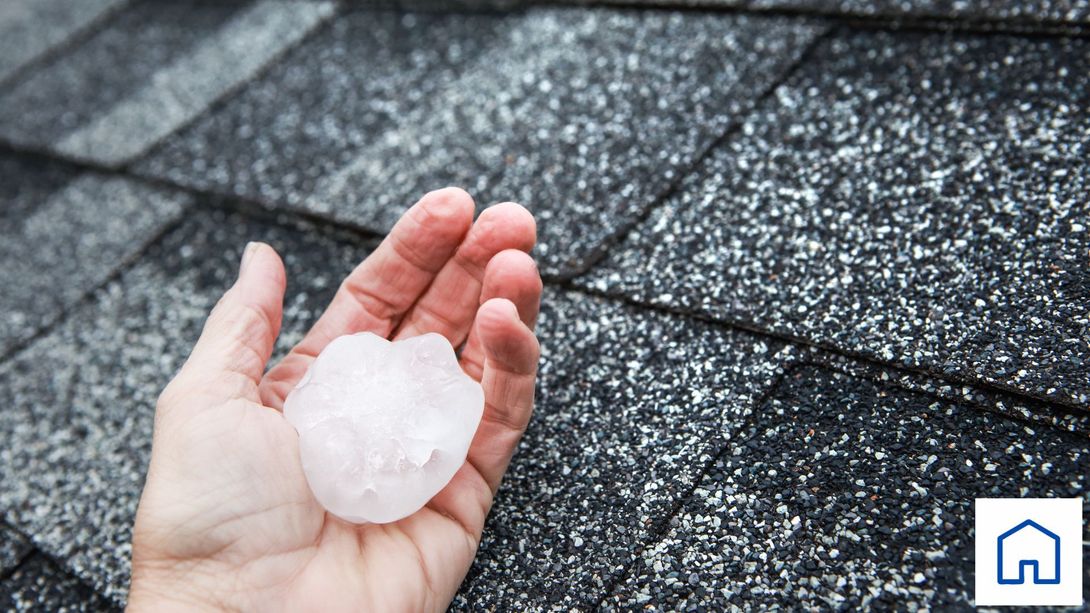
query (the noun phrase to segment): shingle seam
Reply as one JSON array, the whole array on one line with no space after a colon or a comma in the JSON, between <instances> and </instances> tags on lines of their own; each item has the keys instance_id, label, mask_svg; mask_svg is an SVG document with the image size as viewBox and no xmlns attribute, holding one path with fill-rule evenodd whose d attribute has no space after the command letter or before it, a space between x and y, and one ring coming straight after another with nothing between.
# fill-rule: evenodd
<instances>
[{"instance_id":1,"label":"shingle seam","mask_svg":"<svg viewBox=\"0 0 1090 613\"><path fill-rule=\"evenodd\" d=\"M921 392L933 395L946 401L970 406L1029 424L1043 425L1065 431L1081 433L1090 437L1090 412L1082 409L1072 409L1054 403L1013 395L1004 391L984 388L978 385L961 386L931 375L902 370L894 366L880 362L869 362L822 349L809 347L804 349L806 359L825 367L886 384L891 384L912 392Z\"/></svg>"},{"instance_id":2,"label":"shingle seam","mask_svg":"<svg viewBox=\"0 0 1090 613\"><path fill-rule=\"evenodd\" d=\"M25 564L30 557L37 551L37 547L33 545L32 541L20 532L14 529L6 520L4 523L4 530L17 533L20 537L24 539L28 545L16 563L0 574L0 585L4 582Z\"/></svg>"},{"instance_id":3,"label":"shingle seam","mask_svg":"<svg viewBox=\"0 0 1090 613\"><path fill-rule=\"evenodd\" d=\"M494 15L499 16L517 14L541 6L571 7L571 4L543 2L538 0L522 2L515 0L505 6L501 3L485 3L479 6L455 2L450 4L430 5L426 3L416 3L411 0L377 0L370 3L356 3L348 0L349 10L374 11L380 11L400 13L409 12L421 14L451 14Z\"/></svg>"},{"instance_id":4,"label":"shingle seam","mask_svg":"<svg viewBox=\"0 0 1090 613\"><path fill-rule=\"evenodd\" d=\"M565 281L573 279L589 272L607 256L611 248L622 244L635 229L641 226L660 208L679 192L688 177L698 171L706 159L742 130L746 118L753 112L804 65L808 62L812 54L836 29L831 23L818 22L813 25L824 28L807 45L793 62L755 98L723 132L714 138L683 168L679 168L671 182L656 195L642 211L609 234L588 254L579 261L578 265L561 274L553 275L555 281Z\"/></svg>"},{"instance_id":5,"label":"shingle seam","mask_svg":"<svg viewBox=\"0 0 1090 613\"><path fill-rule=\"evenodd\" d=\"M73 570L65 561L54 556L33 545L19 562L7 573L0 577L0 583L6 581L38 557L54 566L66 575L71 580L76 582L89 592L93 593L103 600L120 606L124 604L117 601L105 595Z\"/></svg>"},{"instance_id":6,"label":"shingle seam","mask_svg":"<svg viewBox=\"0 0 1090 613\"><path fill-rule=\"evenodd\" d=\"M125 10L129 8L137 0L128 0L111 8L76 31L60 42L28 60L5 77L0 80L0 90L12 89L16 84L26 78L37 69L48 64L58 58L64 56L90 39L107 27Z\"/></svg>"},{"instance_id":7,"label":"shingle seam","mask_svg":"<svg viewBox=\"0 0 1090 613\"><path fill-rule=\"evenodd\" d=\"M186 213L196 207L191 201L182 205L178 214L172 219L163 224L157 231L148 236L134 252L118 261L114 267L97 283L93 284L83 291L75 301L63 307L42 326L32 334L13 343L7 350L0 354L0 365L27 349L38 340L51 334L56 328L64 323L70 315L91 301L100 290L116 280L128 270L140 262L145 254L159 243L162 238L183 225L187 218Z\"/></svg>"},{"instance_id":8,"label":"shingle seam","mask_svg":"<svg viewBox=\"0 0 1090 613\"><path fill-rule=\"evenodd\" d=\"M870 364L893 371L918 376L924 376L949 383L997 393L1011 398L1049 407L1058 411L1080 415L1086 413L1086 408L1048 398L1037 397L1018 389L975 379L954 377L946 373L932 371L925 368L912 368L890 362L885 362L870 356L832 345L827 345L805 338L769 330L746 320L719 317L693 312L680 308L673 308L636 299L619 293L599 290L575 284L568 280L555 280L551 283L575 291L605 299L619 301L632 307L673 315L680 315L728 329L738 330L786 343L799 348L822 351L863 363Z\"/></svg>"},{"instance_id":9,"label":"shingle seam","mask_svg":"<svg viewBox=\"0 0 1090 613\"><path fill-rule=\"evenodd\" d=\"M883 379L876 373L870 373L859 370L854 370L847 366L814 359L810 356L805 356L792 366L798 365L802 366L807 365L862 380L868 381L878 386L894 388L908 393L925 395L937 401L946 403L961 404L1005 420L1014 421L1036 429L1046 428L1065 433L1070 431L1061 428L1028 419L1018 414L999 411L992 407L985 404L967 399L953 399L934 392L908 386L892 379ZM1090 433L1080 430L1079 433L1086 435ZM890 371L895 369L889 366Z\"/></svg>"},{"instance_id":10,"label":"shingle seam","mask_svg":"<svg viewBox=\"0 0 1090 613\"><path fill-rule=\"evenodd\" d=\"M382 238L386 235L367 225L344 220L333 216L295 207L283 207L281 202L267 199L241 195L209 188L201 188L179 182L163 176L139 173L133 170L131 165L120 168L101 166L81 160L72 160L62 157L57 157L61 160L103 173L112 173L153 186L180 191L202 200L215 203L223 210L237 212L248 216L262 218L274 218L278 216L290 216L320 228L331 228L356 234L364 238ZM34 151L40 155L49 153Z\"/></svg>"},{"instance_id":11,"label":"shingle seam","mask_svg":"<svg viewBox=\"0 0 1090 613\"><path fill-rule=\"evenodd\" d=\"M46 149L0 141L0 155L6 154L64 166L71 169L73 173L92 172L107 177L123 178L152 187L178 192L190 196L194 201L193 207L206 209L211 208L238 213L252 218L275 221L287 217L292 217L321 229L325 228L355 234L364 239L382 239L385 235L363 225L356 224L303 210L291 209L282 209L261 199L250 198L216 190L198 188L161 177L139 174L128 168L107 166L91 160L66 157Z\"/></svg>"},{"instance_id":12,"label":"shingle seam","mask_svg":"<svg viewBox=\"0 0 1090 613\"><path fill-rule=\"evenodd\" d=\"M362 240L380 240L386 237L385 233L377 232L365 226L340 222L321 215L301 210L283 210L269 205L262 201L214 191L190 188L169 180L153 180L136 175L125 175L136 180L142 180L151 185L185 192L195 199L195 208L210 211L220 211L239 214L247 218L267 222L284 227L289 225L284 220L289 219L295 222L307 224L320 231L326 230L352 234Z\"/></svg>"},{"instance_id":13,"label":"shingle seam","mask_svg":"<svg viewBox=\"0 0 1090 613\"><path fill-rule=\"evenodd\" d=\"M577 4L581 7L602 7L609 8L728 14L743 14L790 18L817 18L851 24L876 25L883 28L896 29L912 29L972 31L980 30L999 33L1011 33L1032 32L1046 35L1053 33L1064 35L1068 32L1081 32L1080 36L1090 35L1090 23L1075 22L1058 19L1038 19L1023 17L1000 18L978 17L965 15L955 16L938 14L900 15L893 13L871 15L819 8L761 7L740 3L729 7L713 0L689 0L683 5L673 3L669 0L634 1L630 0L586 0ZM553 0L533 4L537 6L571 6L572 2Z\"/></svg>"},{"instance_id":14,"label":"shingle seam","mask_svg":"<svg viewBox=\"0 0 1090 613\"><path fill-rule=\"evenodd\" d=\"M748 431L760 413L758 409L772 396L789 374L795 372L800 363L788 358L779 373L774 376L762 392L752 400L750 413L744 417L740 425L732 435L726 435L721 430L704 441L708 445L716 445L716 439L722 439L719 448L712 453L701 469L694 477L691 485L677 497L669 512L658 523L643 542L637 547L621 572L603 589L602 594L595 604L593 610L602 610L604 604L618 586L622 585L635 566L641 559L644 551L662 541L669 532L671 520L680 514L714 466L732 446L734 440Z\"/></svg>"},{"instance_id":15,"label":"shingle seam","mask_svg":"<svg viewBox=\"0 0 1090 613\"><path fill-rule=\"evenodd\" d=\"M265 59L264 63L245 78L222 91L207 104L202 111L179 123L170 131L147 144L141 152L115 165L109 165L109 167L125 170L144 159L170 139L170 137L183 131L197 121L216 111L248 87L251 83L264 77L285 57L331 26L342 12L344 5L340 0L327 0L332 6L329 14L306 32Z\"/></svg>"},{"instance_id":16,"label":"shingle seam","mask_svg":"<svg viewBox=\"0 0 1090 613\"><path fill-rule=\"evenodd\" d=\"M0 585L1 585L18 572L35 556L33 555L40 553L40 550L32 546L20 557L19 561L8 569L4 573L0 574Z\"/></svg>"},{"instance_id":17,"label":"shingle seam","mask_svg":"<svg viewBox=\"0 0 1090 613\"><path fill-rule=\"evenodd\" d=\"M955 19L931 18L881 17L869 18L858 16L847 15L827 18L835 20L841 27L857 31L884 32L894 34L917 33L946 33L979 36L1016 36L1029 39L1084 38L1090 37L1090 24L1074 24L1062 22L1045 25L1020 24L1000 21L986 22L959 21Z\"/></svg>"},{"instance_id":18,"label":"shingle seam","mask_svg":"<svg viewBox=\"0 0 1090 613\"><path fill-rule=\"evenodd\" d=\"M759 409L773 396L785 380L802 370L815 369L838 373L858 380L871 382L876 388L924 396L938 402L949 404L960 404L952 400L930 392L908 388L891 381L880 381L864 374L853 372L848 369L827 364L804 357L785 363L783 369L753 403L753 410L743 419L742 423L732 436L725 436L722 447L715 452L689 490L678 500L669 516L665 517L653 536L644 542L622 572L603 593L603 597L596 603L594 610L602 610L604 603L624 581L641 558L642 553L665 539L670 529L670 520L677 516L693 499L695 492L714 466L733 448L732 443L758 425L757 421L763 414ZM999 418L1019 422L1039 429L1040 424L1030 422L1005 414L974 406L975 410L982 410Z\"/></svg>"}]
</instances>

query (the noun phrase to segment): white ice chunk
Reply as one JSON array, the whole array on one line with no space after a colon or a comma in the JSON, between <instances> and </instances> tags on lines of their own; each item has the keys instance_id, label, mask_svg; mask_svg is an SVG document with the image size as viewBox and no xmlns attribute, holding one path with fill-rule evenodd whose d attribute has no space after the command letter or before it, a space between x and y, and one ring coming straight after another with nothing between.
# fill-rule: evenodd
<instances>
[{"instance_id":1,"label":"white ice chunk","mask_svg":"<svg viewBox=\"0 0 1090 613\"><path fill-rule=\"evenodd\" d=\"M484 409L484 396L480 385L461 370L451 344L440 334L429 334L394 342L368 332L338 337L323 350L285 401L284 415L299 433L302 467L315 497L330 512L352 523L385 523L399 520L419 510L448 483L463 464Z\"/></svg>"}]
</instances>

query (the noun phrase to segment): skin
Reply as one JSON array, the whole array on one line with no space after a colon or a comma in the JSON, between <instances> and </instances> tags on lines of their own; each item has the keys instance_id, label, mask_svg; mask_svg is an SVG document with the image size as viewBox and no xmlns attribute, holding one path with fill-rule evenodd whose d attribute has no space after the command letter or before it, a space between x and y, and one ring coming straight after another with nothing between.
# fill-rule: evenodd
<instances>
[{"instance_id":1,"label":"skin","mask_svg":"<svg viewBox=\"0 0 1090 613\"><path fill-rule=\"evenodd\" d=\"M472 562L493 497L531 414L539 349L533 330L543 284L529 254L537 234L532 216L521 206L509 203L492 206L473 222L474 202L464 191L448 188L428 194L405 214L382 244L344 280L332 302L307 335L281 362L265 372L280 325L286 279L282 261L270 246L251 242L244 254L238 279L213 309L187 363L159 396L151 460L134 527L130 610L174 609L435 611L446 608ZM326 513L310 492L300 465L297 433L280 413L285 398L315 357L334 337L367 330L395 340L435 331L462 348L460 364L485 390L486 408L465 463L450 483L421 510L397 523L353 525Z\"/></svg>"}]
</instances>

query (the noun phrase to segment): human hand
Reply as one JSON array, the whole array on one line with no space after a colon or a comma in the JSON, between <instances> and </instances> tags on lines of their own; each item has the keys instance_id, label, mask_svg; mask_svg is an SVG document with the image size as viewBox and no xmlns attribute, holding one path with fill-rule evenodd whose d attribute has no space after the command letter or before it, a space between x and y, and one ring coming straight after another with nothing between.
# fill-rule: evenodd
<instances>
[{"instance_id":1,"label":"human hand","mask_svg":"<svg viewBox=\"0 0 1090 613\"><path fill-rule=\"evenodd\" d=\"M536 232L532 216L517 204L491 206L473 223L474 204L466 192L451 188L430 193L405 214L381 245L345 279L330 305L301 342L280 363L265 373L280 325L286 280L282 260L270 246L251 242L244 253L238 279L213 309L187 362L162 393L157 404L151 460L134 527L130 609L180 608L368 610L441 610L448 605L473 560L493 497L531 414L539 349L533 330L543 285L530 255ZM459 360L465 372L483 385L486 406L466 461L448 485L418 512L393 524L352 525L329 514L315 501L301 469L297 433L280 413L285 398L318 353L336 337L365 330L394 340L437 331L462 349Z\"/></svg>"}]
</instances>

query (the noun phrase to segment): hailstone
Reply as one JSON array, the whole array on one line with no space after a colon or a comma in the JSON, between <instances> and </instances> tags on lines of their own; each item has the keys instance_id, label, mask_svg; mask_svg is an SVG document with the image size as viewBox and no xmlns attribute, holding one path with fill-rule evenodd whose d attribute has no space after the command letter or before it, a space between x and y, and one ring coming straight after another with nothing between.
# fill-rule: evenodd
<instances>
[{"instance_id":1,"label":"hailstone","mask_svg":"<svg viewBox=\"0 0 1090 613\"><path fill-rule=\"evenodd\" d=\"M433 333L393 342L368 332L335 338L320 354L285 400L284 417L298 430L302 467L311 490L320 504L332 514L353 523L386 523L399 520L419 510L450 481L463 464L483 412L484 396L480 384L465 374L460 367L452 347L445 337Z\"/></svg>"}]
</instances>

